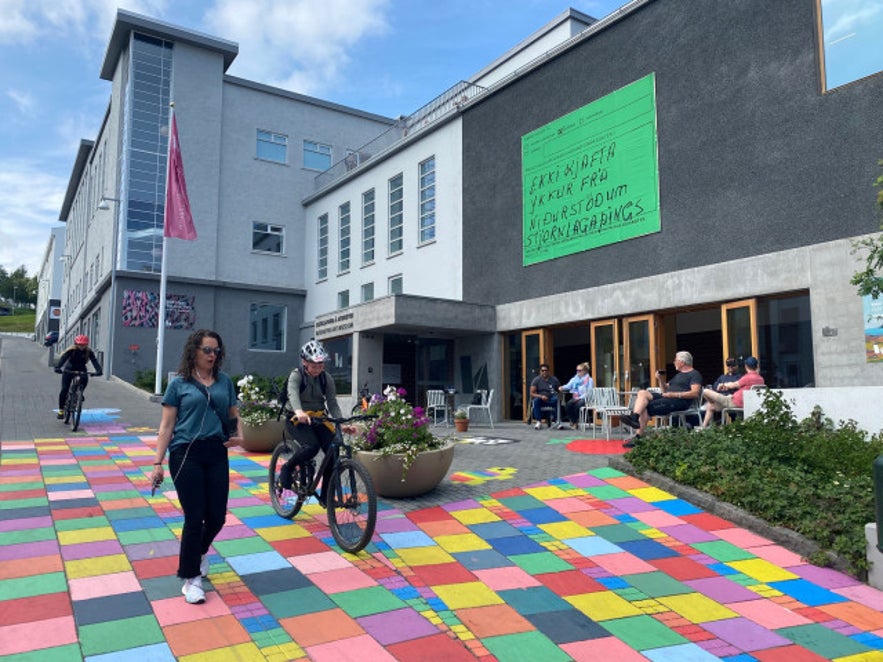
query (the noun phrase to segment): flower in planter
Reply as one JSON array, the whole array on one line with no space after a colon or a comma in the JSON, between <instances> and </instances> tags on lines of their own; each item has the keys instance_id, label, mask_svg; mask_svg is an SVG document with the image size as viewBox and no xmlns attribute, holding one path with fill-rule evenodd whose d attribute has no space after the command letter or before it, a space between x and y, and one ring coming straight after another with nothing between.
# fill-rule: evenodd
<instances>
[{"instance_id":1,"label":"flower in planter","mask_svg":"<svg viewBox=\"0 0 883 662\"><path fill-rule=\"evenodd\" d=\"M463 409L457 409L453 415L455 420L468 420L468 414L467 410Z\"/></svg>"},{"instance_id":2,"label":"flower in planter","mask_svg":"<svg viewBox=\"0 0 883 662\"><path fill-rule=\"evenodd\" d=\"M382 395L374 394L370 400L366 414L378 416L370 424L353 442L353 447L359 450L378 452L382 456L397 454L403 454L403 471L402 480L404 480L408 470L421 452L445 447L446 439L434 436L429 429L429 420L422 407L414 407L404 400L406 390L387 387Z\"/></svg>"},{"instance_id":3,"label":"flower in planter","mask_svg":"<svg viewBox=\"0 0 883 662\"><path fill-rule=\"evenodd\" d=\"M278 401L269 394L273 385L270 380L252 375L244 375L237 383L239 390L238 395L240 416L244 424L252 426L258 426L269 421L276 419L279 406Z\"/></svg>"}]
</instances>

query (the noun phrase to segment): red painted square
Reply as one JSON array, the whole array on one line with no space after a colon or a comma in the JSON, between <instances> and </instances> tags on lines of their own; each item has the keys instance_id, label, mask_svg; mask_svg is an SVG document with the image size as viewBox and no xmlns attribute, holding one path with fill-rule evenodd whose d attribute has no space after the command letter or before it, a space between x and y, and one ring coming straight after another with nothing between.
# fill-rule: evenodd
<instances>
[{"instance_id":1,"label":"red painted square","mask_svg":"<svg viewBox=\"0 0 883 662\"><path fill-rule=\"evenodd\" d=\"M822 662L829 659L818 655L809 650L797 645L790 645L769 649L752 651L751 654L759 662Z\"/></svg>"},{"instance_id":2,"label":"red painted square","mask_svg":"<svg viewBox=\"0 0 883 662\"><path fill-rule=\"evenodd\" d=\"M311 536L302 538L280 540L271 542L271 546L284 557L298 556L302 555L329 551L329 547L319 540Z\"/></svg>"},{"instance_id":3,"label":"red painted square","mask_svg":"<svg viewBox=\"0 0 883 662\"><path fill-rule=\"evenodd\" d=\"M735 528L734 524L724 519L708 513L701 513L686 515L680 515L679 518L704 530L711 532L719 530Z\"/></svg>"},{"instance_id":4,"label":"red painted square","mask_svg":"<svg viewBox=\"0 0 883 662\"><path fill-rule=\"evenodd\" d=\"M424 565L413 566L414 574L429 586L435 586L439 585L472 582L478 581L475 575L458 563L448 563L444 564Z\"/></svg>"},{"instance_id":5,"label":"red painted square","mask_svg":"<svg viewBox=\"0 0 883 662\"><path fill-rule=\"evenodd\" d=\"M591 578L579 570L566 570L568 571L544 573L535 576L536 579L559 596L568 596L609 590L605 586Z\"/></svg>"},{"instance_id":6,"label":"red painted square","mask_svg":"<svg viewBox=\"0 0 883 662\"><path fill-rule=\"evenodd\" d=\"M453 519L452 515L447 511L440 507L433 507L408 513L407 514L408 519L414 523L419 524L423 522L438 521Z\"/></svg>"},{"instance_id":7,"label":"red painted square","mask_svg":"<svg viewBox=\"0 0 883 662\"><path fill-rule=\"evenodd\" d=\"M684 581L703 578L709 578L718 577L718 574L706 566L688 558L678 557L672 557L668 558L647 560L649 563L661 571L680 581Z\"/></svg>"},{"instance_id":8,"label":"red painted square","mask_svg":"<svg viewBox=\"0 0 883 662\"><path fill-rule=\"evenodd\" d=\"M3 602L3 614L0 624L6 626L35 621L47 620L72 615L72 608L70 598L67 593L54 593L11 600Z\"/></svg>"},{"instance_id":9,"label":"red painted square","mask_svg":"<svg viewBox=\"0 0 883 662\"><path fill-rule=\"evenodd\" d=\"M175 576L178 568L178 555L163 557L156 557L148 559L132 561L132 566L136 576L140 579L148 579L167 576Z\"/></svg>"},{"instance_id":10,"label":"red painted square","mask_svg":"<svg viewBox=\"0 0 883 662\"><path fill-rule=\"evenodd\" d=\"M397 660L401 662L475 662L476 656L462 643L445 634L438 634L390 645L386 650Z\"/></svg>"}]
</instances>

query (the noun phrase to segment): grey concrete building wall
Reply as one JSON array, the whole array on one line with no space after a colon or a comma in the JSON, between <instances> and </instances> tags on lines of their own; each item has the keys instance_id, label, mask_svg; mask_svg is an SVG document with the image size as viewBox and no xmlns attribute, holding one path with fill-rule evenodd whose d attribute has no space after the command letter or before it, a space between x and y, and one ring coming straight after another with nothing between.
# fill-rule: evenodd
<instances>
[{"instance_id":1,"label":"grey concrete building wall","mask_svg":"<svg viewBox=\"0 0 883 662\"><path fill-rule=\"evenodd\" d=\"M875 177L883 131L879 116L883 101L883 76L877 75L824 95L820 91L815 0L788 0L774 3L670 0L650 2L476 105L464 113L464 237L464 300L497 304L529 300L563 291L562 274L579 272L586 288L600 286L865 234L878 226L869 186ZM530 266L522 267L521 136L652 72L656 75L661 232ZM697 301L715 301L715 291L706 289Z\"/></svg>"}]
</instances>

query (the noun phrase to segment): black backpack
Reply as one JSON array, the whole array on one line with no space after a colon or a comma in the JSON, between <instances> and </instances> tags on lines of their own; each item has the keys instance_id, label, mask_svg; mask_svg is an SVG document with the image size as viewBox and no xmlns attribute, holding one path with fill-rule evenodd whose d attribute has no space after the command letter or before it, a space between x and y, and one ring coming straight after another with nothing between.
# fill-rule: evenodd
<instances>
[{"instance_id":1,"label":"black backpack","mask_svg":"<svg viewBox=\"0 0 883 662\"><path fill-rule=\"evenodd\" d=\"M285 383L280 389L277 398L280 408L280 413L285 407L289 401L287 389L287 379ZM322 394L327 397L327 374L323 371L318 377ZM300 383L299 392L302 393L305 391L306 385L303 376Z\"/></svg>"}]
</instances>

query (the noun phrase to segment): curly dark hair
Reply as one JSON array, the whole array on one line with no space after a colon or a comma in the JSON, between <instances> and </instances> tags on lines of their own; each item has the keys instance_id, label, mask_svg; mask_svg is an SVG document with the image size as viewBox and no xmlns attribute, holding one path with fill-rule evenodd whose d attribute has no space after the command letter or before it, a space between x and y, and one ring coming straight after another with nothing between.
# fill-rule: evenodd
<instances>
[{"instance_id":1,"label":"curly dark hair","mask_svg":"<svg viewBox=\"0 0 883 662\"><path fill-rule=\"evenodd\" d=\"M216 340L221 351L213 365L212 372L213 377L217 378L218 373L226 355L223 342L219 334L211 330L201 329L192 333L188 338L184 347L180 364L177 372L185 379L190 379L195 370L197 352L201 351L203 341L206 337L210 337Z\"/></svg>"}]
</instances>

